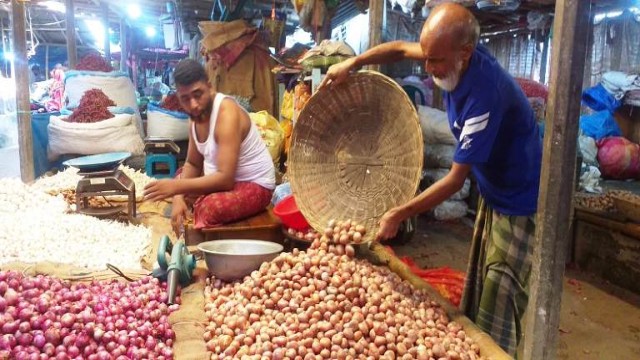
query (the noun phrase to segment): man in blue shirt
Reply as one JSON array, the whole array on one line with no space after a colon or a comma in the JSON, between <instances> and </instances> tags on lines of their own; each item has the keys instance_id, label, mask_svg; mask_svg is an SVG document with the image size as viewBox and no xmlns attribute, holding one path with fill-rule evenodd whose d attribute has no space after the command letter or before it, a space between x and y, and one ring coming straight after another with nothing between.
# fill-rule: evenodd
<instances>
[{"instance_id":1,"label":"man in blue shirt","mask_svg":"<svg viewBox=\"0 0 640 360\"><path fill-rule=\"evenodd\" d=\"M459 191L470 172L476 177L481 196L473 237L466 282L461 307L465 314L494 339L506 351L514 357L522 333L521 322L527 303L541 162L542 147L533 111L522 91L513 79L478 42L480 30L477 20L466 8L456 4L447 3L434 8L425 23L418 44L399 41L382 44L330 68L320 87L329 86L347 80L350 71L363 65L393 62L408 58L425 62L425 68L433 77L434 83L443 90L451 130L458 142L452 167L448 175L405 204L389 210L381 219L378 240L391 239L397 233L400 223L406 219L433 208Z\"/></svg>"}]
</instances>

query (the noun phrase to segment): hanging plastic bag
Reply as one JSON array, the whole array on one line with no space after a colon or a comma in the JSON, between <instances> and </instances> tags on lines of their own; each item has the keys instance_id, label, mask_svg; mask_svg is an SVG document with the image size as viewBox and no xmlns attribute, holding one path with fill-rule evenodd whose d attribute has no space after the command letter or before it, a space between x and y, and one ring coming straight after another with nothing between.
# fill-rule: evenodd
<instances>
[{"instance_id":1,"label":"hanging plastic bag","mask_svg":"<svg viewBox=\"0 0 640 360\"><path fill-rule=\"evenodd\" d=\"M606 137L615 136L621 136L622 133L617 123L613 117L610 111L606 110L589 115L584 115L580 117L580 128L584 133L584 134L593 138L597 141Z\"/></svg>"},{"instance_id":2,"label":"hanging plastic bag","mask_svg":"<svg viewBox=\"0 0 640 360\"><path fill-rule=\"evenodd\" d=\"M277 164L279 163L284 139L284 132L277 120L266 111L261 111L257 113L250 113L250 117L253 123L257 126L273 160Z\"/></svg>"}]
</instances>

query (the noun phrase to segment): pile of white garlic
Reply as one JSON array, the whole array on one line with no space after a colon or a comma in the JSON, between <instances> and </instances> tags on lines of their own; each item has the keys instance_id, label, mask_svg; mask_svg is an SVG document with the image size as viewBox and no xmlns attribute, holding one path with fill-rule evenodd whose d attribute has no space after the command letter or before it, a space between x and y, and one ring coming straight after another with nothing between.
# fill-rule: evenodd
<instances>
[{"instance_id":1,"label":"pile of white garlic","mask_svg":"<svg viewBox=\"0 0 640 360\"><path fill-rule=\"evenodd\" d=\"M54 175L38 179L32 186L36 189L48 193L55 192L55 193L70 189L75 190L78 183L82 178L82 176L78 175L78 169L70 167L63 171L59 172ZM135 183L136 193L136 197L138 201L141 201L143 197L142 195L144 187L151 182L157 180L148 176L143 172L134 169L125 165L122 165L118 168ZM126 197L122 197L122 200L126 200Z\"/></svg>"},{"instance_id":2,"label":"pile of white garlic","mask_svg":"<svg viewBox=\"0 0 640 360\"><path fill-rule=\"evenodd\" d=\"M61 195L55 197L34 189L17 180L0 179L0 223L2 227L0 234L0 265L16 261L31 263L46 261L69 264L95 270L106 269L106 262L124 269L141 269L141 261L152 241L152 231L146 227L101 220L85 215L67 213L68 207Z\"/></svg>"},{"instance_id":3,"label":"pile of white garlic","mask_svg":"<svg viewBox=\"0 0 640 360\"><path fill-rule=\"evenodd\" d=\"M18 211L28 211L34 208L38 208L47 213L64 213L69 207L62 196L52 196L39 190L39 189L26 185L18 179L3 179L0 179L0 215L14 213Z\"/></svg>"}]
</instances>

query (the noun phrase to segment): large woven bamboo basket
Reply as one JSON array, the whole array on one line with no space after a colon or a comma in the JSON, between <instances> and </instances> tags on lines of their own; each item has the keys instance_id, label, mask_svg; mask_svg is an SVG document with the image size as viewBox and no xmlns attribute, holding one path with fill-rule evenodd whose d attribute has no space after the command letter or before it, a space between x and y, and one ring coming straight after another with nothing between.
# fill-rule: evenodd
<instances>
[{"instance_id":1,"label":"large woven bamboo basket","mask_svg":"<svg viewBox=\"0 0 640 360\"><path fill-rule=\"evenodd\" d=\"M368 71L362 71L353 75L344 83L334 88L323 89L312 96L300 115L294 127L288 163L288 168L292 190L299 208L312 227L318 230L323 230L331 219L342 220L352 219L368 228L364 240L372 240L377 232L379 220L386 211L393 207L406 202L415 196L419 181L423 158L423 141L417 113L409 98L399 85L391 79L379 73Z\"/></svg>"}]
</instances>

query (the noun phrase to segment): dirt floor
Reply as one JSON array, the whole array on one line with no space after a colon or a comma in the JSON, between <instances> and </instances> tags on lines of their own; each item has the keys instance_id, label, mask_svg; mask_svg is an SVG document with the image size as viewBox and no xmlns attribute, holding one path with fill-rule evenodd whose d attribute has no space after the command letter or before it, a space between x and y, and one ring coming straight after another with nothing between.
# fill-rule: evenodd
<instances>
[{"instance_id":1,"label":"dirt floor","mask_svg":"<svg viewBox=\"0 0 640 360\"><path fill-rule=\"evenodd\" d=\"M629 292L582 272L569 263L565 275L557 353L557 359L606 359L625 360L640 359L640 295ZM422 216L418 222L418 230L412 240L405 245L391 245L398 256L412 256L420 266L428 268L446 266L465 271L473 223L469 220L449 222L438 222Z\"/></svg>"}]
</instances>

